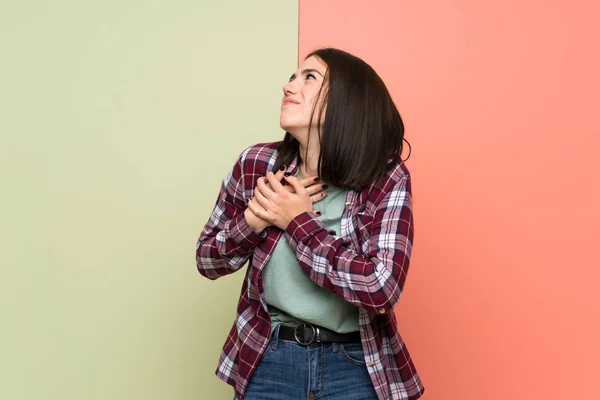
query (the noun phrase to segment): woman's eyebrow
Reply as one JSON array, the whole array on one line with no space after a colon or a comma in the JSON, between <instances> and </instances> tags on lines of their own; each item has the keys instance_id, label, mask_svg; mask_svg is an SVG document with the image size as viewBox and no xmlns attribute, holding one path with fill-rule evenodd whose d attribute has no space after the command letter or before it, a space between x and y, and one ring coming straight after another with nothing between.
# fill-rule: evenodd
<instances>
[{"instance_id":1,"label":"woman's eyebrow","mask_svg":"<svg viewBox=\"0 0 600 400\"><path fill-rule=\"evenodd\" d=\"M315 69L304 69L304 70L300 72L304 75L306 75L310 73L315 73L323 77L323 74L317 70ZM296 74L295 73L291 75L290 80L290 81L295 79L296 78Z\"/></svg>"},{"instance_id":2,"label":"woman's eyebrow","mask_svg":"<svg viewBox=\"0 0 600 400\"><path fill-rule=\"evenodd\" d=\"M315 69L306 69L301 72L305 75L311 73L316 73L323 77L323 74L317 70Z\"/></svg>"}]
</instances>

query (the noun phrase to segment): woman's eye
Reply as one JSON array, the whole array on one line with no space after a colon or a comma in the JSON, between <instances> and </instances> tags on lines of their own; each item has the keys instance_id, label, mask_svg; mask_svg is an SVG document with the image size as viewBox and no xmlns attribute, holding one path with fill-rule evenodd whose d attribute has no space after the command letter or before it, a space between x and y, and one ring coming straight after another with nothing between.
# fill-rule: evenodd
<instances>
[{"instance_id":1,"label":"woman's eye","mask_svg":"<svg viewBox=\"0 0 600 400\"><path fill-rule=\"evenodd\" d=\"M314 79L316 79L315 75L311 74L307 74L306 78L307 80L311 78Z\"/></svg>"}]
</instances>

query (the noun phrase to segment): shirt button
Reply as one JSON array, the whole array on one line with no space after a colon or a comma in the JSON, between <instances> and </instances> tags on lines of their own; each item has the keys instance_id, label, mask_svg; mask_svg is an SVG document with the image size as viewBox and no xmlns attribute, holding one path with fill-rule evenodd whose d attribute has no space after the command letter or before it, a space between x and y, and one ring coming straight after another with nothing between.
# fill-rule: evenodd
<instances>
[{"instance_id":1,"label":"shirt button","mask_svg":"<svg viewBox=\"0 0 600 400\"><path fill-rule=\"evenodd\" d=\"M386 312L387 311L383 308L381 308L377 311L381 314L385 314Z\"/></svg>"},{"instance_id":2,"label":"shirt button","mask_svg":"<svg viewBox=\"0 0 600 400\"><path fill-rule=\"evenodd\" d=\"M375 363L374 365L374 362L369 362L368 365L370 367L374 367Z\"/></svg>"},{"instance_id":3,"label":"shirt button","mask_svg":"<svg viewBox=\"0 0 600 400\"><path fill-rule=\"evenodd\" d=\"M351 209L353 206L353 204L351 203L347 203L346 206L347 209Z\"/></svg>"},{"instance_id":4,"label":"shirt button","mask_svg":"<svg viewBox=\"0 0 600 400\"><path fill-rule=\"evenodd\" d=\"M360 332L363 333L366 331L365 328L360 328Z\"/></svg>"}]
</instances>

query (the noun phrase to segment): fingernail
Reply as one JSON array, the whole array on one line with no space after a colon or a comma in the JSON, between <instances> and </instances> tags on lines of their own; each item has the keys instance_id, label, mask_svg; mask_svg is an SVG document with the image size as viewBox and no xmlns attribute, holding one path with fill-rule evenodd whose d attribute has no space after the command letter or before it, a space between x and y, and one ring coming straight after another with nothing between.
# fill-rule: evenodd
<instances>
[{"instance_id":1,"label":"fingernail","mask_svg":"<svg viewBox=\"0 0 600 400\"><path fill-rule=\"evenodd\" d=\"M319 177L316 177L314 180L315 182L319 181Z\"/></svg>"},{"instance_id":2,"label":"fingernail","mask_svg":"<svg viewBox=\"0 0 600 400\"><path fill-rule=\"evenodd\" d=\"M323 213L319 210L316 210L316 215L321 216L322 214Z\"/></svg>"},{"instance_id":3,"label":"fingernail","mask_svg":"<svg viewBox=\"0 0 600 400\"><path fill-rule=\"evenodd\" d=\"M329 185L325 184L323 186L322 184L322 189L326 189L329 187L327 186Z\"/></svg>"},{"instance_id":4,"label":"fingernail","mask_svg":"<svg viewBox=\"0 0 600 400\"><path fill-rule=\"evenodd\" d=\"M279 169L280 171L284 171L286 168L285 164L284 166L283 164Z\"/></svg>"},{"instance_id":5,"label":"fingernail","mask_svg":"<svg viewBox=\"0 0 600 400\"><path fill-rule=\"evenodd\" d=\"M283 174L285 175L283 176L287 177L291 176L291 173L289 172L287 172Z\"/></svg>"},{"instance_id":6,"label":"fingernail","mask_svg":"<svg viewBox=\"0 0 600 400\"><path fill-rule=\"evenodd\" d=\"M324 192L321 194L321 198L322 196L323 198L327 196L327 194L328 193Z\"/></svg>"}]
</instances>

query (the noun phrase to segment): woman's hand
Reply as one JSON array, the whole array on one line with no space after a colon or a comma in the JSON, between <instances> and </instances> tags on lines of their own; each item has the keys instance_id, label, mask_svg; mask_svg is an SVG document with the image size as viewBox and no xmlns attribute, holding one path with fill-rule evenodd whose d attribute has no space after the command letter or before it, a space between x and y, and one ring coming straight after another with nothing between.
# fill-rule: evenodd
<instances>
[{"instance_id":1,"label":"woman's hand","mask_svg":"<svg viewBox=\"0 0 600 400\"><path fill-rule=\"evenodd\" d=\"M303 186L301 181L294 177L290 176L284 176L284 179L292 186L293 192L283 186L273 173L268 172L266 179L259 179L255 193L255 197L260 207L249 207L257 217L278 227L283 230L285 230L293 218L305 212L314 212L312 204L322 199L326 196L326 192L317 193L324 189L324 185L320 184L313 184L308 187Z\"/></svg>"},{"instance_id":2,"label":"woman's hand","mask_svg":"<svg viewBox=\"0 0 600 400\"><path fill-rule=\"evenodd\" d=\"M262 218L269 215L268 211L260 203L257 198L261 194L258 185L255 191L255 197L251 199L244 213L247 221L251 228L257 233L260 233L267 227L275 224L269 219ZM294 178L304 188L312 203L316 203L326 197L327 193L323 190L327 188L318 177L315 176L299 180ZM284 177L283 171L279 171L275 174L267 173L272 175L277 183L285 190L289 193L295 193L296 189L291 185L284 186L279 183ZM271 187L267 178L262 177L258 179L258 183L264 183L267 187ZM315 214L319 215L321 211L315 210Z\"/></svg>"},{"instance_id":3,"label":"woman's hand","mask_svg":"<svg viewBox=\"0 0 600 400\"><path fill-rule=\"evenodd\" d=\"M249 202L247 207L244 213L246 220L255 233L260 234L263 230L272 225L271 223L267 221L262 219L255 213L251 210L260 210L265 211L258 203L255 196ZM277 178L280 182L282 178L283 180L285 167L284 167L275 174L276 180Z\"/></svg>"}]
</instances>

